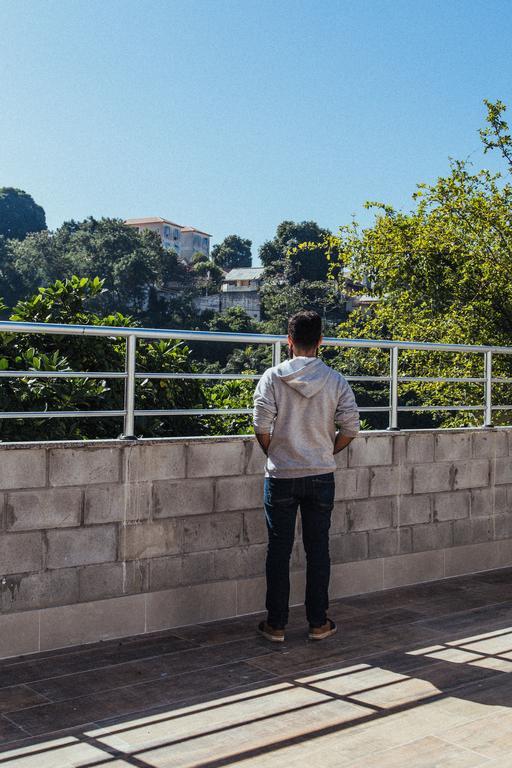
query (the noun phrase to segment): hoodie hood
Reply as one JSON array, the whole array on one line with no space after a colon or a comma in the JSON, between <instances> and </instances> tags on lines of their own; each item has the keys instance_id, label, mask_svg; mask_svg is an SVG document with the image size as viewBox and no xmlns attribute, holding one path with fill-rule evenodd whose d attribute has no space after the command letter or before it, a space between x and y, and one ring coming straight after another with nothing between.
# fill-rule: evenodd
<instances>
[{"instance_id":1,"label":"hoodie hood","mask_svg":"<svg viewBox=\"0 0 512 768\"><path fill-rule=\"evenodd\" d=\"M316 357L308 358L302 357L298 357L286 361L277 366L276 372L278 377L284 382L303 396L307 398L310 398L317 394L325 385L330 374L331 370L322 360Z\"/></svg>"}]
</instances>

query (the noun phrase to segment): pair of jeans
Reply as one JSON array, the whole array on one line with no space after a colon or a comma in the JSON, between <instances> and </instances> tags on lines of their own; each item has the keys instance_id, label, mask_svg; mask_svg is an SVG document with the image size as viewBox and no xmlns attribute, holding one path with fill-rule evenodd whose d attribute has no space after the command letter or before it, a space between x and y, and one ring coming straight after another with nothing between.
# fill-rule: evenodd
<instances>
[{"instance_id":1,"label":"pair of jeans","mask_svg":"<svg viewBox=\"0 0 512 768\"><path fill-rule=\"evenodd\" d=\"M328 591L330 575L329 531L334 500L335 485L334 474L331 473L295 478L278 478L266 477L264 487L264 504L268 537L266 568L267 591L266 595L267 623L274 628L284 628L288 621L290 583L289 576L289 565L294 539L297 510L300 504L303 543L307 561L305 602L307 619L311 627L319 627L325 624L328 605Z\"/></svg>"}]
</instances>

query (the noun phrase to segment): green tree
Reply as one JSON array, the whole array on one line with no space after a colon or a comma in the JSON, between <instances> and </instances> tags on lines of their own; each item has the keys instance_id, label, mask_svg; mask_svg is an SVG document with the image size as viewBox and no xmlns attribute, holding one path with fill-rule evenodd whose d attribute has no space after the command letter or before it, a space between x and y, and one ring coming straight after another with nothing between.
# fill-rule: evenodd
<instances>
[{"instance_id":1,"label":"green tree","mask_svg":"<svg viewBox=\"0 0 512 768\"><path fill-rule=\"evenodd\" d=\"M121 338L43 334L0 333L0 369L31 371L123 371L125 364L125 341ZM0 411L122 410L124 386L123 379L101 378L37 378L29 374L25 377L4 379L0 391ZM105 288L100 278L74 277L40 289L36 295L17 304L10 315L12 321L136 327L137 323L132 317L116 313L103 316L91 311L90 307ZM0 440L85 438L113 437L122 431L122 420L118 418L59 417L50 419L7 419L0 422ZM138 380L136 387L136 407L142 409L203 408L208 404L198 381L148 378ZM137 368L141 371L184 373L196 371L188 347L179 341L140 341L137 346ZM202 427L197 417L148 416L136 421L137 433L151 436L199 434Z\"/></svg>"},{"instance_id":2,"label":"green tree","mask_svg":"<svg viewBox=\"0 0 512 768\"><path fill-rule=\"evenodd\" d=\"M263 244L260 248L259 254L261 262L265 268L266 278L278 275L284 276L288 283L293 284L302 280L319 281L327 279L329 264L329 241L330 231L319 227L315 221L306 221L298 223L291 221L283 221L278 225L274 239Z\"/></svg>"},{"instance_id":3,"label":"green tree","mask_svg":"<svg viewBox=\"0 0 512 768\"><path fill-rule=\"evenodd\" d=\"M8 239L23 239L27 234L41 231L46 229L45 213L42 207L36 204L31 195L19 189L3 186L0 190L0 235Z\"/></svg>"},{"instance_id":4,"label":"green tree","mask_svg":"<svg viewBox=\"0 0 512 768\"><path fill-rule=\"evenodd\" d=\"M253 243L248 239L244 239L237 235L229 235L219 244L214 245L212 249L212 261L226 271L234 268L247 267L251 267L252 261L251 247Z\"/></svg>"},{"instance_id":5,"label":"green tree","mask_svg":"<svg viewBox=\"0 0 512 768\"><path fill-rule=\"evenodd\" d=\"M339 328L340 336L411 340L449 343L510 345L512 338L512 230L509 223L512 206L512 184L499 173L492 174L487 170L474 171L469 163L455 160L451 164L451 173L430 185L419 184L413 196L414 208L405 214L383 204L368 203L376 212L374 224L362 230L356 224L341 228L338 245L340 257L360 279L368 275L374 295L380 299L370 310L355 310ZM408 375L466 377L483 375L483 361L480 355L400 351L400 361ZM401 404L482 404L482 385L465 383L410 382L400 386ZM489 128L483 131L484 147L489 150L499 148L506 160L509 143L508 127L503 118L503 104L487 104ZM479 412L437 412L428 417L428 422L445 426L482 423ZM386 372L386 357L373 351L363 354L357 349L359 371ZM509 356L497 355L493 358L495 375L511 375L512 363ZM497 402L507 396L503 384L493 388ZM355 350L347 350L342 356L345 365L352 365ZM496 411L494 418L497 423L508 423L508 413ZM402 415L402 424L412 422L407 415Z\"/></svg>"},{"instance_id":6,"label":"green tree","mask_svg":"<svg viewBox=\"0 0 512 768\"><path fill-rule=\"evenodd\" d=\"M310 309L319 313L324 319L324 333L328 332L328 326L346 316L345 300L341 297L335 281L310 281L302 280L291 285L287 284L284 279L277 277L266 281L263 285L261 291L261 299L263 314L263 325L266 332L280 334L287 333L288 320L290 316L303 309Z\"/></svg>"}]
</instances>

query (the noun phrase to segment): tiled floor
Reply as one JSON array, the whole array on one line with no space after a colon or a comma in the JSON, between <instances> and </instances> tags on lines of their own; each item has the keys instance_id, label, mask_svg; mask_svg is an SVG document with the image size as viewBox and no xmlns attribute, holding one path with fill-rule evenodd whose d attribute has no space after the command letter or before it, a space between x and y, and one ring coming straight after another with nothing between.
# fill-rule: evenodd
<instances>
[{"instance_id":1,"label":"tiled floor","mask_svg":"<svg viewBox=\"0 0 512 768\"><path fill-rule=\"evenodd\" d=\"M285 644L272 646L254 634L257 616L179 629L140 638L65 650L0 662L0 768L122 767L165 768L248 766L276 768L305 765L363 768L467 768L477 766L512 768L512 636L512 568L478 575L336 601L329 612L339 622L339 635L319 643L308 642L302 609L294 609Z\"/></svg>"}]
</instances>

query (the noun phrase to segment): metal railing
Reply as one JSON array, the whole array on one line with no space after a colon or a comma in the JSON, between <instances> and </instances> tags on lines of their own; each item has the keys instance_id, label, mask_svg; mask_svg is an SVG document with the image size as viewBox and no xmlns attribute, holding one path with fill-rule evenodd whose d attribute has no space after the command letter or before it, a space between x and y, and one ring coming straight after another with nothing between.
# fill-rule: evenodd
<instances>
[{"instance_id":1,"label":"metal railing","mask_svg":"<svg viewBox=\"0 0 512 768\"><path fill-rule=\"evenodd\" d=\"M365 406L357 408L361 412L389 411L389 430L398 430L398 413L409 411L457 411L462 410L483 411L483 427L492 427L492 410L510 410L512 405L492 405L492 383L512 383L512 378L492 376L492 354L512 354L512 347L468 345L364 339L328 338L323 339L323 346L344 347L380 348L389 350L389 375L346 375L347 381L370 381L389 382L389 404L385 406ZM168 409L135 409L135 387L137 379L151 379L258 380L261 375L245 374L185 373L136 371L137 339L228 342L243 344L272 344L272 366L281 362L281 348L287 337L280 335L192 331L184 330L53 324L0 321L0 333L72 335L126 339L125 370L116 372L78 371L0 370L0 378L60 378L125 379L123 408L119 410L71 410L28 412L0 412L0 419L88 417L124 417L123 437L130 440L135 438L135 418L141 416L170 416L252 414L252 408ZM484 377L472 377L398 376L399 349L412 350L476 353L484 355ZM482 405L468 405L398 406L398 383L407 382L456 382L484 384L484 401Z\"/></svg>"}]
</instances>

